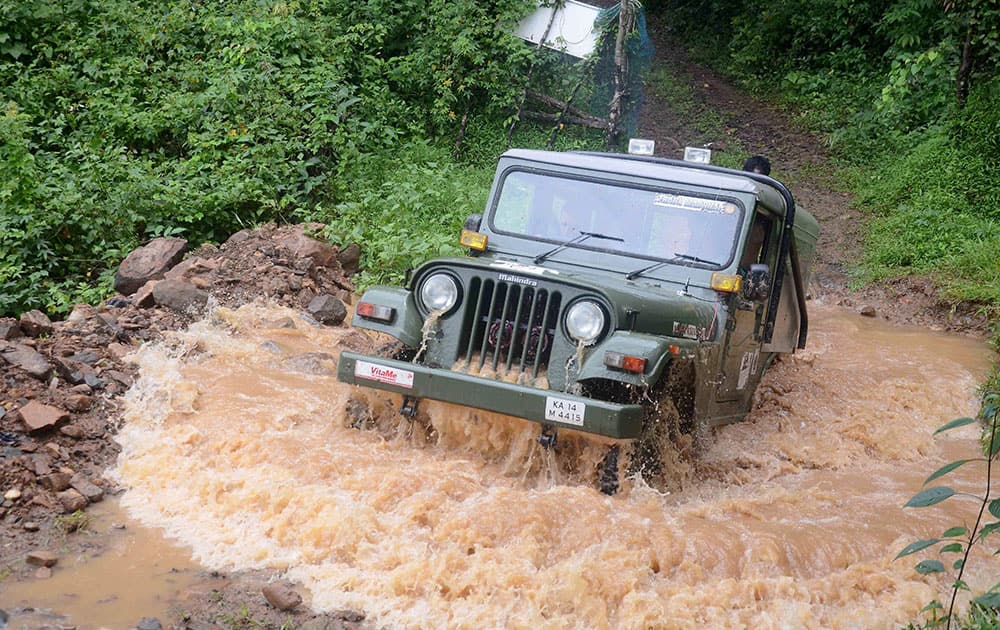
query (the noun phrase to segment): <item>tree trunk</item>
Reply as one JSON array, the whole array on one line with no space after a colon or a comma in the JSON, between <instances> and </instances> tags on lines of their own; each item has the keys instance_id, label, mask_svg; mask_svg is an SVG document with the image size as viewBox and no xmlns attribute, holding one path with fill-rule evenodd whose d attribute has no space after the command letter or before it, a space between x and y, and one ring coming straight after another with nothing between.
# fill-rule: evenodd
<instances>
[{"instance_id":1,"label":"tree trunk","mask_svg":"<svg viewBox=\"0 0 1000 630\"><path fill-rule=\"evenodd\" d=\"M628 84L628 57L626 47L626 40L635 28L635 20L631 0L621 0L618 29L615 46L615 57L614 80L615 90L610 103L609 124L607 136L607 149L615 148L620 143L621 127L621 121L627 96Z\"/></svg>"}]
</instances>

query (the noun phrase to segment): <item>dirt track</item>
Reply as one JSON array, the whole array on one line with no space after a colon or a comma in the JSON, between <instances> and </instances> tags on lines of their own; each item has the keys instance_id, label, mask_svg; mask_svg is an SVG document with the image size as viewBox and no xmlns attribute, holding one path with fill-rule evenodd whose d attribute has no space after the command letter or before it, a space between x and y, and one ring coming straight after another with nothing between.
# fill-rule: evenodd
<instances>
[{"instance_id":1,"label":"dirt track","mask_svg":"<svg viewBox=\"0 0 1000 630\"><path fill-rule=\"evenodd\" d=\"M803 130L795 123L791 114L772 103L750 96L724 77L693 61L680 45L673 41L659 20L650 17L649 33L656 47L654 68L666 68L690 87L699 106L694 111L709 110L721 116L725 124L724 137L706 138L693 114L675 109L667 98L652 85L646 87L644 107L639 122L641 135L655 140L663 157L680 158L682 151L673 147L710 141L715 149L732 147L734 141L748 153L765 155L771 160L775 175L788 185L798 204L807 209L818 219L821 229L811 288L812 297L825 303L859 310L866 306L873 307L878 316L896 324L911 324L984 336L989 323L973 306L942 303L931 279L922 277L901 278L855 290L850 290L848 274L862 255L864 215L837 181L835 169L821 139Z\"/></svg>"}]
</instances>

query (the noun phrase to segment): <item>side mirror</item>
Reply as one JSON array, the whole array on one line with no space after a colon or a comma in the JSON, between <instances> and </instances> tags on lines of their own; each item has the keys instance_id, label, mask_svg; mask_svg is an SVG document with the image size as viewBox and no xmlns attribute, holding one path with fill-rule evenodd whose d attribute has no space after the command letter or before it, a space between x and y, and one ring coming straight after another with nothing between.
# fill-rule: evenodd
<instances>
[{"instance_id":1,"label":"side mirror","mask_svg":"<svg viewBox=\"0 0 1000 630\"><path fill-rule=\"evenodd\" d=\"M770 291L771 283L771 277L769 268L767 264L752 264L745 278L743 295L745 299L756 302L761 301L767 298Z\"/></svg>"},{"instance_id":2,"label":"side mirror","mask_svg":"<svg viewBox=\"0 0 1000 630\"><path fill-rule=\"evenodd\" d=\"M481 226L482 221L483 217L481 214L475 213L469 215L466 219L463 225L463 229L473 232L478 232Z\"/></svg>"}]
</instances>

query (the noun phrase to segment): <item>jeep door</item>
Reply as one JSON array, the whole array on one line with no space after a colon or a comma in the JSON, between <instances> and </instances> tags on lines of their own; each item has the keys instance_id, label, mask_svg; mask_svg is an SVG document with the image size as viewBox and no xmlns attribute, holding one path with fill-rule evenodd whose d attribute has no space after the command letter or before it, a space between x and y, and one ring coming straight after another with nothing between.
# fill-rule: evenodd
<instances>
[{"instance_id":1,"label":"jeep door","mask_svg":"<svg viewBox=\"0 0 1000 630\"><path fill-rule=\"evenodd\" d=\"M718 402L735 402L742 411L748 409L767 357L762 353L761 343L768 300L748 301L739 293L733 293L726 299L727 323L723 344L720 378L716 396ZM779 220L759 206L754 213L739 259L738 272L744 277L751 264L764 263L773 269L777 257Z\"/></svg>"}]
</instances>

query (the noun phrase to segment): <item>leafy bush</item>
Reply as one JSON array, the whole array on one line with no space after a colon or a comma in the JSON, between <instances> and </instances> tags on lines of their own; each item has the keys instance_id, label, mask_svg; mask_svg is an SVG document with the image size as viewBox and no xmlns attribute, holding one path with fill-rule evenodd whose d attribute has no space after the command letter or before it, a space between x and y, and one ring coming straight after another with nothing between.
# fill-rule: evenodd
<instances>
[{"instance_id":1,"label":"leafy bush","mask_svg":"<svg viewBox=\"0 0 1000 630\"><path fill-rule=\"evenodd\" d=\"M463 113L485 118L501 129L520 87L530 49L509 33L516 20L534 5L524 0L479 3L472 0L336 2L332 0L238 0L222 3L138 3L127 0L63 0L57 3L0 1L0 314L36 307L59 312L79 298L94 299L109 289L107 272L132 246L158 235L182 235L195 242L219 240L240 227L265 221L312 217L313 211L352 201L335 182L344 170L359 171L345 161L383 152L416 137L449 142Z\"/></svg>"},{"instance_id":2,"label":"leafy bush","mask_svg":"<svg viewBox=\"0 0 1000 630\"><path fill-rule=\"evenodd\" d=\"M971 590L963 578L973 546L990 544L991 536L1000 530L1000 499L992 498L993 467L1000 452L1000 392L988 391L984 397L980 417L984 424L982 436L982 456L952 461L932 473L924 482L925 486L968 464L983 466L984 493L980 495L957 491L950 486L940 485L927 487L911 498L904 507L913 508L926 508L954 498L971 498L979 504L979 510L975 521L971 528L965 525L948 527L939 537L915 541L906 546L895 558L899 559L938 545L939 556L948 560L950 567L937 558L921 560L914 569L922 575L954 572L949 603L946 613L940 614L946 608L935 599L921 612L930 613L930 618L923 627L933 628L945 625L949 628L956 619L955 606L959 592ZM964 627L994 627L1000 607L1000 582L971 600L971 609ZM977 422L972 418L958 418L937 429L937 434Z\"/></svg>"},{"instance_id":3,"label":"leafy bush","mask_svg":"<svg viewBox=\"0 0 1000 630\"><path fill-rule=\"evenodd\" d=\"M483 212L494 168L456 165L445 150L420 142L411 142L395 151L374 155L359 155L345 164L335 183L343 200L330 206L316 208L310 215L328 224L324 235L335 243L364 242L362 271L357 281L360 288L376 283L400 284L405 271L432 257L463 254L458 242L459 229L468 214Z\"/></svg>"}]
</instances>

